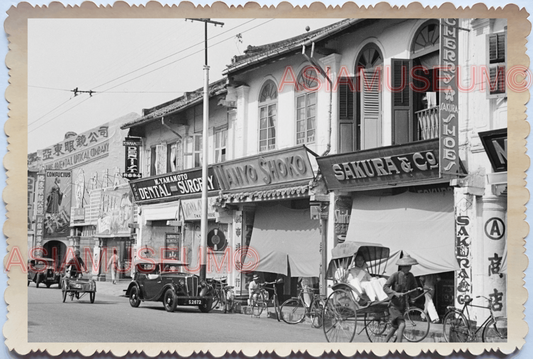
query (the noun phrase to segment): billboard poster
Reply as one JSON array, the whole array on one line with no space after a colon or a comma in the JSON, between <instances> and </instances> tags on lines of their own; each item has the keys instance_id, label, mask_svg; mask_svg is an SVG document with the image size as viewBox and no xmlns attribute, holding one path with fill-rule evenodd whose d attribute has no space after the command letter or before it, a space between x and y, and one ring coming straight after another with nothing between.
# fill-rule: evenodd
<instances>
[{"instance_id":1,"label":"billboard poster","mask_svg":"<svg viewBox=\"0 0 533 359\"><path fill-rule=\"evenodd\" d=\"M129 187L127 188L121 188L104 190L100 199L96 231L98 235L113 235L130 237L130 229L128 225L132 223L133 215L133 197Z\"/></svg>"},{"instance_id":2,"label":"billboard poster","mask_svg":"<svg viewBox=\"0 0 533 359\"><path fill-rule=\"evenodd\" d=\"M45 174L44 203L44 238L60 237L64 237L69 235L71 201L71 171L61 170L48 170Z\"/></svg>"}]
</instances>

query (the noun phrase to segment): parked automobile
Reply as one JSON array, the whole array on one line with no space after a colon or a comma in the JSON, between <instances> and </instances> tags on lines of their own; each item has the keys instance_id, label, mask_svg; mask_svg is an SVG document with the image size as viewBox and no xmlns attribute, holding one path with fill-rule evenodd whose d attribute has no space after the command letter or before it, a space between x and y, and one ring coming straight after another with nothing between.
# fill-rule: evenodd
<instances>
[{"instance_id":1,"label":"parked automobile","mask_svg":"<svg viewBox=\"0 0 533 359\"><path fill-rule=\"evenodd\" d=\"M205 313L210 312L213 299L213 288L204 281L201 281L198 275L187 273L184 268L186 264L180 261L173 259L147 259L135 261L135 270L133 279L126 290L126 294L132 307L138 307L142 301L161 301L168 312L173 312L178 305L187 306L197 306L199 310Z\"/></svg>"},{"instance_id":2,"label":"parked automobile","mask_svg":"<svg viewBox=\"0 0 533 359\"><path fill-rule=\"evenodd\" d=\"M36 287L39 287L39 283L44 283L48 287L53 284L58 284L58 287L61 288L60 273L56 267L55 260L50 258L33 258L28 260L28 285L32 282L36 282Z\"/></svg>"}]
</instances>

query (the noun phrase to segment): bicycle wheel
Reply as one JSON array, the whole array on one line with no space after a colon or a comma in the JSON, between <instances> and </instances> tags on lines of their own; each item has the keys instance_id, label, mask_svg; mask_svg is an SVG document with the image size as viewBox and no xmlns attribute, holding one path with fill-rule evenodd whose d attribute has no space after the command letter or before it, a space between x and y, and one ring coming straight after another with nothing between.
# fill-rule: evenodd
<instances>
[{"instance_id":1,"label":"bicycle wheel","mask_svg":"<svg viewBox=\"0 0 533 359\"><path fill-rule=\"evenodd\" d=\"M467 342L469 338L470 328L467 320L465 316L460 312L456 310L452 310L446 314L443 320L443 333L444 337L447 342Z\"/></svg>"},{"instance_id":2,"label":"bicycle wheel","mask_svg":"<svg viewBox=\"0 0 533 359\"><path fill-rule=\"evenodd\" d=\"M403 337L410 342L419 342L426 338L430 328L430 321L428 315L418 308L414 307L404 313L405 327L403 334Z\"/></svg>"},{"instance_id":3,"label":"bicycle wheel","mask_svg":"<svg viewBox=\"0 0 533 359\"><path fill-rule=\"evenodd\" d=\"M365 331L370 342L384 342L386 341L388 322L388 315L383 314L367 313L364 318Z\"/></svg>"},{"instance_id":4,"label":"bicycle wheel","mask_svg":"<svg viewBox=\"0 0 533 359\"><path fill-rule=\"evenodd\" d=\"M496 318L488 322L485 326L482 333L482 342L507 342L507 320L504 318Z\"/></svg>"},{"instance_id":5,"label":"bicycle wheel","mask_svg":"<svg viewBox=\"0 0 533 359\"><path fill-rule=\"evenodd\" d=\"M263 292L258 292L260 293L256 293L257 297L253 302L252 305L252 315L256 317L260 317L260 316L267 304L265 300Z\"/></svg>"},{"instance_id":6,"label":"bicycle wheel","mask_svg":"<svg viewBox=\"0 0 533 359\"><path fill-rule=\"evenodd\" d=\"M311 314L312 326L315 328L320 328L323 324L323 314L324 304L321 300L317 300L315 299L312 306L310 316Z\"/></svg>"},{"instance_id":7,"label":"bicycle wheel","mask_svg":"<svg viewBox=\"0 0 533 359\"><path fill-rule=\"evenodd\" d=\"M214 289L213 292L213 299L211 305L211 310L215 309L219 304L220 302L220 296L219 291L218 289Z\"/></svg>"},{"instance_id":8,"label":"bicycle wheel","mask_svg":"<svg viewBox=\"0 0 533 359\"><path fill-rule=\"evenodd\" d=\"M302 322L305 317L305 313L306 309L302 301L298 298L290 298L282 304L280 309L281 313L281 319L288 324L297 324Z\"/></svg>"},{"instance_id":9,"label":"bicycle wheel","mask_svg":"<svg viewBox=\"0 0 533 359\"><path fill-rule=\"evenodd\" d=\"M356 313L356 303L351 291L337 289L328 296L323 313L323 330L328 342L351 342L355 335L357 322Z\"/></svg>"}]
</instances>

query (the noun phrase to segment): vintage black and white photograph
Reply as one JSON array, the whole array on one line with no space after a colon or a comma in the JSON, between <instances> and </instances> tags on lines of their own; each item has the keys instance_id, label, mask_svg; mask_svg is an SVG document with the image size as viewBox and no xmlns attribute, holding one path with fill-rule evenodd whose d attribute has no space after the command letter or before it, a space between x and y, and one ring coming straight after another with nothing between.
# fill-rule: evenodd
<instances>
[{"instance_id":1,"label":"vintage black and white photograph","mask_svg":"<svg viewBox=\"0 0 533 359\"><path fill-rule=\"evenodd\" d=\"M527 92L528 69L510 58L511 21L508 16L279 18L190 16L158 18L28 17L27 27L27 243L20 244L27 264L27 338L29 347L53 343L354 343L420 346L424 348L482 342L485 349L510 344L513 331L511 308L513 290L507 275L520 258L521 234L510 227L512 189L508 182L508 136L511 93Z\"/></svg>"}]
</instances>

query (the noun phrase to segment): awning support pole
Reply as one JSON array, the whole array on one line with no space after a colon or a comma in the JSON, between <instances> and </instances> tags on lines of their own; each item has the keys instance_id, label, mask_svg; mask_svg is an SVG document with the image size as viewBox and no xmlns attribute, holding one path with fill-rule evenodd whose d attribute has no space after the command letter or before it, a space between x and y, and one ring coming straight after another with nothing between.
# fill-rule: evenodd
<instances>
[{"instance_id":1,"label":"awning support pole","mask_svg":"<svg viewBox=\"0 0 533 359\"><path fill-rule=\"evenodd\" d=\"M322 218L320 219L321 237L321 260L320 283L320 296L327 296L326 274L327 270L327 250L328 252L327 243L327 238L328 220Z\"/></svg>"}]
</instances>

